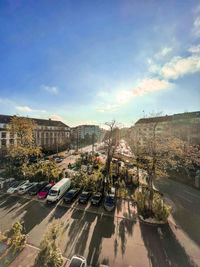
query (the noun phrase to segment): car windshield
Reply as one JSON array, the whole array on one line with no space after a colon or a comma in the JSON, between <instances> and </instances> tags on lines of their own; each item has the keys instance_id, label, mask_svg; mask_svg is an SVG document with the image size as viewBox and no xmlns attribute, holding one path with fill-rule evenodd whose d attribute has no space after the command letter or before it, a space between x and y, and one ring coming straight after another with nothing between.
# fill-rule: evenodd
<instances>
[{"instance_id":1,"label":"car windshield","mask_svg":"<svg viewBox=\"0 0 200 267\"><path fill-rule=\"evenodd\" d=\"M56 196L58 193L58 191L54 190L50 190L49 193L50 196Z\"/></svg>"},{"instance_id":2,"label":"car windshield","mask_svg":"<svg viewBox=\"0 0 200 267\"><path fill-rule=\"evenodd\" d=\"M73 190L69 191L66 195L66 197L70 197L73 196L74 192L75 194L75 190Z\"/></svg>"},{"instance_id":3,"label":"car windshield","mask_svg":"<svg viewBox=\"0 0 200 267\"><path fill-rule=\"evenodd\" d=\"M80 267L82 263L82 260L81 260L77 258L73 258L70 264L70 267Z\"/></svg>"},{"instance_id":4,"label":"car windshield","mask_svg":"<svg viewBox=\"0 0 200 267\"><path fill-rule=\"evenodd\" d=\"M37 189L38 187L38 189L42 187L43 185L44 187L44 184L40 184L40 183L36 185L35 188Z\"/></svg>"},{"instance_id":5,"label":"car windshield","mask_svg":"<svg viewBox=\"0 0 200 267\"><path fill-rule=\"evenodd\" d=\"M95 195L97 196L93 196L94 201L95 200L99 200L100 199L100 195Z\"/></svg>"},{"instance_id":6,"label":"car windshield","mask_svg":"<svg viewBox=\"0 0 200 267\"><path fill-rule=\"evenodd\" d=\"M81 195L81 197L87 197L89 193L87 192L83 192Z\"/></svg>"},{"instance_id":7,"label":"car windshield","mask_svg":"<svg viewBox=\"0 0 200 267\"><path fill-rule=\"evenodd\" d=\"M21 183L17 182L11 186L13 187L11 188L14 188L19 187L17 186Z\"/></svg>"},{"instance_id":8,"label":"car windshield","mask_svg":"<svg viewBox=\"0 0 200 267\"><path fill-rule=\"evenodd\" d=\"M114 199L112 197L108 196L106 198L106 203L113 203L114 201Z\"/></svg>"},{"instance_id":9,"label":"car windshield","mask_svg":"<svg viewBox=\"0 0 200 267\"><path fill-rule=\"evenodd\" d=\"M48 192L52 186L51 185L47 185L47 187L46 185L44 189L42 189L42 192Z\"/></svg>"}]
</instances>

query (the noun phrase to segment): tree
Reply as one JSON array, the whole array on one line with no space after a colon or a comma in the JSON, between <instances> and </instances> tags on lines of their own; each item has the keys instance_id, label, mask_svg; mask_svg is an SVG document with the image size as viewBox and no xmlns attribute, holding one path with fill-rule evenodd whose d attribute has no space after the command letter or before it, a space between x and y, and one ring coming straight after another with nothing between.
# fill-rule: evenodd
<instances>
[{"instance_id":1,"label":"tree","mask_svg":"<svg viewBox=\"0 0 200 267\"><path fill-rule=\"evenodd\" d=\"M114 154L118 144L119 140L119 129L116 124L116 122L114 119L113 121L104 123L109 127L109 129L105 134L104 139L105 147L107 151L107 156L105 165L105 169L104 173L105 177L109 177L108 176L110 172L110 169L112 158ZM103 182L103 189L104 191L105 182Z\"/></svg>"},{"instance_id":2,"label":"tree","mask_svg":"<svg viewBox=\"0 0 200 267\"><path fill-rule=\"evenodd\" d=\"M39 162L28 166L24 165L22 167L23 172L26 173L26 178L27 178L32 181L40 181L44 180L50 182L57 182L62 172L62 171L58 165L53 161L49 161L51 162Z\"/></svg>"},{"instance_id":3,"label":"tree","mask_svg":"<svg viewBox=\"0 0 200 267\"><path fill-rule=\"evenodd\" d=\"M61 252L59 248L58 249L59 238L61 234L62 230L62 225L58 220L56 221L55 219L51 225L48 230L45 234L43 239L40 244L40 251L35 260L34 267L42 267L40 266L47 267L58 267L62 266L63 262L63 260Z\"/></svg>"},{"instance_id":4,"label":"tree","mask_svg":"<svg viewBox=\"0 0 200 267\"><path fill-rule=\"evenodd\" d=\"M41 151L40 147L36 146L34 138L34 130L36 126L34 122L31 119L22 117L14 116L13 116L8 126L8 130L9 130L11 135L17 137L17 144L14 144L10 146L7 157L9 162L8 161L7 169L8 167L8 172L12 172L16 173L20 176L23 176L23 173L22 166L27 166L29 163L30 159L34 157L37 158L41 155Z\"/></svg>"},{"instance_id":5,"label":"tree","mask_svg":"<svg viewBox=\"0 0 200 267\"><path fill-rule=\"evenodd\" d=\"M13 255L17 254L15 253L23 249L26 243L27 235L23 234L22 233L23 227L21 223L20 222L16 222L16 224L15 222L9 231L8 229L5 233L5 237L6 235L9 240L9 249L13 249Z\"/></svg>"}]
</instances>

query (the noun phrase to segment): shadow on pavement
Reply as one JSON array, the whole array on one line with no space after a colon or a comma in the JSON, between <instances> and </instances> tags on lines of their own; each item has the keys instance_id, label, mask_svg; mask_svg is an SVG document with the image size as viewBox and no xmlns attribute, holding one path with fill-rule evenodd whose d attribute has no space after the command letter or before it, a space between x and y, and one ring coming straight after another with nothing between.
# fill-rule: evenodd
<instances>
[{"instance_id":1,"label":"shadow on pavement","mask_svg":"<svg viewBox=\"0 0 200 267\"><path fill-rule=\"evenodd\" d=\"M200 226L199 228L200 220L200 210L199 206L200 200L200 195L198 190L185 185L174 181L170 179L158 179L154 182L157 187L160 190L168 196L167 201L171 200L170 205L172 205L172 214L175 221L183 230L188 236L200 246Z\"/></svg>"},{"instance_id":2,"label":"shadow on pavement","mask_svg":"<svg viewBox=\"0 0 200 267\"><path fill-rule=\"evenodd\" d=\"M118 214L122 209L122 199L120 198L118 198L116 202L116 206L117 212Z\"/></svg>"},{"instance_id":3,"label":"shadow on pavement","mask_svg":"<svg viewBox=\"0 0 200 267\"><path fill-rule=\"evenodd\" d=\"M80 210L74 209L73 213L72 211L71 219L73 219L73 221L70 226L68 224L67 228L69 227L68 234L68 238L69 240L66 245L64 252L66 253L66 251L70 249L70 255L68 255L68 257L70 256L71 257L73 253L79 254L83 255L85 250L88 237L91 225L94 221L97 215Z\"/></svg>"},{"instance_id":4,"label":"shadow on pavement","mask_svg":"<svg viewBox=\"0 0 200 267\"><path fill-rule=\"evenodd\" d=\"M153 267L172 267L170 266L192 267L196 266L187 254L176 238L174 234L168 224L159 227L155 226L148 225L140 222L141 233L144 243L145 247L147 248L149 260L150 260Z\"/></svg>"},{"instance_id":5,"label":"shadow on pavement","mask_svg":"<svg viewBox=\"0 0 200 267\"><path fill-rule=\"evenodd\" d=\"M79 237L75 246L75 250L77 254L83 255L85 250L89 234L90 230L90 228L92 224L95 220L97 216L98 215L86 212L83 217L82 220L84 223L82 229L82 231Z\"/></svg>"},{"instance_id":6,"label":"shadow on pavement","mask_svg":"<svg viewBox=\"0 0 200 267\"><path fill-rule=\"evenodd\" d=\"M29 233L34 227L42 222L48 215L51 211L52 210L51 207L48 207L43 204L43 203L33 200L32 201L28 203L20 209L17 212L13 217L13 218L17 218L20 214L24 213L23 217L19 220L24 223L23 224L25 233Z\"/></svg>"},{"instance_id":7,"label":"shadow on pavement","mask_svg":"<svg viewBox=\"0 0 200 267\"><path fill-rule=\"evenodd\" d=\"M4 209L7 210L11 208L18 202L20 203L21 200L22 202L22 198L21 198L18 196L3 196L1 200L5 200L0 204L0 209Z\"/></svg>"},{"instance_id":8,"label":"shadow on pavement","mask_svg":"<svg viewBox=\"0 0 200 267\"><path fill-rule=\"evenodd\" d=\"M97 215L97 219L96 224L94 228L93 234L90 242L88 256L87 255L87 260L88 264L94 266L98 266L99 264L99 257L101 253L102 247L102 240L105 238L111 238L115 231L114 217L112 216L101 215ZM109 266L109 260L106 260L106 262Z\"/></svg>"},{"instance_id":9,"label":"shadow on pavement","mask_svg":"<svg viewBox=\"0 0 200 267\"><path fill-rule=\"evenodd\" d=\"M26 204L32 200L30 199L19 198L21 199L17 200L17 202L15 202L21 204L21 206L25 205ZM15 205L14 207L9 210L8 210L7 214L12 212L21 207L17 207L17 209Z\"/></svg>"},{"instance_id":10,"label":"shadow on pavement","mask_svg":"<svg viewBox=\"0 0 200 267\"><path fill-rule=\"evenodd\" d=\"M133 230L134 226L136 223L136 221L129 220L125 219L122 219L119 224L118 227L118 231L117 235L118 235L121 241L121 252L123 256L124 254L126 249L127 239L128 236L132 236L133 234ZM117 244L115 244L116 248L115 253L115 257L117 254Z\"/></svg>"},{"instance_id":11,"label":"shadow on pavement","mask_svg":"<svg viewBox=\"0 0 200 267\"><path fill-rule=\"evenodd\" d=\"M69 210L69 207L65 207L58 205L57 205L54 211L54 212L49 219L49 222L51 222L55 219L61 219L61 217L63 217L65 213Z\"/></svg>"}]
</instances>

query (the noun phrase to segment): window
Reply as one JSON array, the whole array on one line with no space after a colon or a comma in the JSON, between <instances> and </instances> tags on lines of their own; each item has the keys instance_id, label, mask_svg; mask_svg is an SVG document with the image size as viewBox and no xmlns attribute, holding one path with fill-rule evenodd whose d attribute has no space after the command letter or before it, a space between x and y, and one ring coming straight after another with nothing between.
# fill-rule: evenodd
<instances>
[{"instance_id":1,"label":"window","mask_svg":"<svg viewBox=\"0 0 200 267\"><path fill-rule=\"evenodd\" d=\"M1 137L4 138L6 138L6 132L2 132L2 133Z\"/></svg>"},{"instance_id":2,"label":"window","mask_svg":"<svg viewBox=\"0 0 200 267\"><path fill-rule=\"evenodd\" d=\"M13 145L14 145L14 139L10 139L10 144Z\"/></svg>"},{"instance_id":3,"label":"window","mask_svg":"<svg viewBox=\"0 0 200 267\"><path fill-rule=\"evenodd\" d=\"M14 133L12 132L10 132L10 138L13 139L14 137Z\"/></svg>"},{"instance_id":4,"label":"window","mask_svg":"<svg viewBox=\"0 0 200 267\"><path fill-rule=\"evenodd\" d=\"M6 146L6 140L1 140L1 146Z\"/></svg>"}]
</instances>

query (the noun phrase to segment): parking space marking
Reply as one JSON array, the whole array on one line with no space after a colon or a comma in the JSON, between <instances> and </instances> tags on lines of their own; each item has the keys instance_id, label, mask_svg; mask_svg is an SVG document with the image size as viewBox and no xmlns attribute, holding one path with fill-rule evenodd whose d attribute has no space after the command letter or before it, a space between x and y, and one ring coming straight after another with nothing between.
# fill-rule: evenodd
<instances>
[{"instance_id":1,"label":"parking space marking","mask_svg":"<svg viewBox=\"0 0 200 267\"><path fill-rule=\"evenodd\" d=\"M136 221L137 219L137 212L135 217L129 217L123 216L123 214L118 215L115 213L116 209L116 207L114 211L110 212L105 211L102 206L93 207L88 201L88 204L85 206L80 206L77 199L73 203L69 204L64 203L62 197L55 206L51 206L53 207L52 212L57 206L66 207L70 209L68 210L77 209L75 210L80 210L84 212L87 212L101 215L102 216L106 216L129 220L134 221L132 220ZM32 197L27 195L20 195L16 193L9 195L6 193L3 194L13 197L11 196L16 196L29 200L34 200L44 204L44 205L48 204L46 203L46 199L42 200L43 199L39 199L35 196ZM66 215L68 212L67 210ZM49 206L51 205L50 203Z\"/></svg>"}]
</instances>

